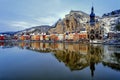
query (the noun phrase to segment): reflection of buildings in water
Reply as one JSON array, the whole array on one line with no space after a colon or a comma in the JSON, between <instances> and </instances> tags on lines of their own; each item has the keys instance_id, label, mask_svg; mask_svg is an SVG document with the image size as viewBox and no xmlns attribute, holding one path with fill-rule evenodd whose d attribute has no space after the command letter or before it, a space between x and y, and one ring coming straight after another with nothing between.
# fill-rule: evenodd
<instances>
[{"instance_id":1,"label":"reflection of buildings in water","mask_svg":"<svg viewBox=\"0 0 120 80\"><path fill-rule=\"evenodd\" d=\"M108 50L113 53L115 52L120 53L120 45L115 45L117 46L112 45L114 46L110 46L109 45Z\"/></svg>"},{"instance_id":2,"label":"reflection of buildings in water","mask_svg":"<svg viewBox=\"0 0 120 80\"><path fill-rule=\"evenodd\" d=\"M105 62L103 62L103 65L106 66L107 66L112 69L118 71L120 71L120 64L112 63L107 62L109 63Z\"/></svg>"},{"instance_id":3,"label":"reflection of buildings in water","mask_svg":"<svg viewBox=\"0 0 120 80\"><path fill-rule=\"evenodd\" d=\"M108 45L110 46L106 45L108 46L104 46L104 52L102 62L104 66L107 66L111 68L111 69L118 70L120 71L120 46L119 45L113 46L115 45Z\"/></svg>"},{"instance_id":4,"label":"reflection of buildings in water","mask_svg":"<svg viewBox=\"0 0 120 80\"><path fill-rule=\"evenodd\" d=\"M107 58L108 59L103 59L103 65L106 66L110 67L110 68L115 70L120 71L120 53L115 53L110 55L109 54L109 59Z\"/></svg>"},{"instance_id":5,"label":"reflection of buildings in water","mask_svg":"<svg viewBox=\"0 0 120 80\"><path fill-rule=\"evenodd\" d=\"M21 42L20 44L19 42L19 47L21 47L23 49L25 46L25 42Z\"/></svg>"},{"instance_id":6,"label":"reflection of buildings in water","mask_svg":"<svg viewBox=\"0 0 120 80\"><path fill-rule=\"evenodd\" d=\"M50 43L49 47L47 47L53 50L58 50L58 45L60 44L54 43Z\"/></svg>"},{"instance_id":7,"label":"reflection of buildings in water","mask_svg":"<svg viewBox=\"0 0 120 80\"><path fill-rule=\"evenodd\" d=\"M61 61L65 63L66 67L67 66L72 70L78 70L83 68L84 67L80 67L82 66L86 67L88 65L83 63L87 63L87 59L82 57L84 57L84 56L75 52L71 52L67 50L65 51L56 51L55 54L54 54L57 59L61 62ZM82 64L79 64L80 63Z\"/></svg>"},{"instance_id":8,"label":"reflection of buildings in water","mask_svg":"<svg viewBox=\"0 0 120 80\"><path fill-rule=\"evenodd\" d=\"M30 48L28 49L40 52L50 52L49 45L51 44L46 43L34 42L30 42L32 43L28 43L30 44Z\"/></svg>"},{"instance_id":9,"label":"reflection of buildings in water","mask_svg":"<svg viewBox=\"0 0 120 80\"><path fill-rule=\"evenodd\" d=\"M63 48L71 52L75 52L83 54L86 54L88 50L88 45L84 44L64 44L65 47Z\"/></svg>"},{"instance_id":10,"label":"reflection of buildings in water","mask_svg":"<svg viewBox=\"0 0 120 80\"><path fill-rule=\"evenodd\" d=\"M67 66L71 69L70 70L74 71L72 70L81 70L89 66L90 66L91 71L91 75L94 76L95 64L96 64L102 61L102 57L103 49L102 50L101 46L92 46L94 45L90 46L92 45L87 45L87 49L85 50L87 50L87 54L82 54L78 52L77 53L77 49L76 51L67 50L63 52L64 51L56 51L54 55L55 55L55 56L60 62L64 62L66 66ZM79 48L79 51L82 51L82 49L83 49L83 50L83 52L85 48L81 48ZM83 46L85 46L84 44Z\"/></svg>"},{"instance_id":11,"label":"reflection of buildings in water","mask_svg":"<svg viewBox=\"0 0 120 80\"><path fill-rule=\"evenodd\" d=\"M67 51L73 52L77 52L83 54L87 54L88 49L88 45L82 44L70 44L66 43L68 44L64 43L45 43L35 42L31 42L30 45L30 49L37 50L41 50L39 51L48 49L51 50L53 52L57 50L64 51L69 50ZM25 46L25 43L21 43L20 46Z\"/></svg>"},{"instance_id":12,"label":"reflection of buildings in water","mask_svg":"<svg viewBox=\"0 0 120 80\"><path fill-rule=\"evenodd\" d=\"M39 50L40 48L40 44L41 43L37 42L32 43L34 42L30 43L30 48L33 49Z\"/></svg>"},{"instance_id":13,"label":"reflection of buildings in water","mask_svg":"<svg viewBox=\"0 0 120 80\"><path fill-rule=\"evenodd\" d=\"M95 69L95 65L94 61L90 61L90 65L91 75L93 78Z\"/></svg>"},{"instance_id":14,"label":"reflection of buildings in water","mask_svg":"<svg viewBox=\"0 0 120 80\"><path fill-rule=\"evenodd\" d=\"M29 47L31 47L30 49L41 52L53 52L56 58L61 62L61 61L65 63L65 65L69 67L72 71L75 70L80 70L85 68L89 66L90 66L91 72L92 77L94 75L95 65L95 64L100 62L101 61L101 57L100 57L102 53L102 51L100 47L98 46L94 46L83 44L77 44L61 43L44 43L34 42L29 44L32 45ZM91 48L92 46L92 50Z\"/></svg>"},{"instance_id":15,"label":"reflection of buildings in water","mask_svg":"<svg viewBox=\"0 0 120 80\"><path fill-rule=\"evenodd\" d=\"M3 48L11 48L15 46L11 43L13 42L0 42L0 47Z\"/></svg>"},{"instance_id":16,"label":"reflection of buildings in water","mask_svg":"<svg viewBox=\"0 0 120 80\"><path fill-rule=\"evenodd\" d=\"M1 44L0 42L0 46L7 47L5 48L10 47L12 47L17 46L21 48L29 49L30 50L44 53L53 52L53 53L57 59L61 62L64 62L66 66L68 66L72 71L75 70L80 70L85 68L89 66L90 66L91 71L91 75L94 76L95 64L102 62L103 64L104 65L109 67L113 69L120 70L120 53L117 52L119 51L115 51L120 49L120 47L118 46L111 46L95 45L80 44L68 43L49 43L33 42L22 42L10 43L6 43L2 42Z\"/></svg>"},{"instance_id":17,"label":"reflection of buildings in water","mask_svg":"<svg viewBox=\"0 0 120 80\"><path fill-rule=\"evenodd\" d=\"M119 56L120 54L119 49L120 51L120 47L118 46L104 46L104 50L103 59L104 62L108 62L112 63L110 62L118 63L117 58L118 60L120 58ZM116 57L116 55L117 55L117 56ZM118 58L118 57L119 57L119 58Z\"/></svg>"},{"instance_id":18,"label":"reflection of buildings in water","mask_svg":"<svg viewBox=\"0 0 120 80\"><path fill-rule=\"evenodd\" d=\"M79 49L80 53L83 54L87 54L88 50L88 45L80 44Z\"/></svg>"},{"instance_id":19,"label":"reflection of buildings in water","mask_svg":"<svg viewBox=\"0 0 120 80\"><path fill-rule=\"evenodd\" d=\"M101 62L102 61L103 49L102 45L91 45L90 44L88 53L89 55L89 62L90 60L89 64L91 72L91 75L93 78L95 69L95 64L97 64Z\"/></svg>"},{"instance_id":20,"label":"reflection of buildings in water","mask_svg":"<svg viewBox=\"0 0 120 80\"><path fill-rule=\"evenodd\" d=\"M21 48L24 49L25 48L29 48L30 46L31 45L27 42L17 42L16 45ZM13 44L15 45L14 42Z\"/></svg>"},{"instance_id":21,"label":"reflection of buildings in water","mask_svg":"<svg viewBox=\"0 0 120 80\"><path fill-rule=\"evenodd\" d=\"M4 46L4 42L0 42L0 46Z\"/></svg>"},{"instance_id":22,"label":"reflection of buildings in water","mask_svg":"<svg viewBox=\"0 0 120 80\"><path fill-rule=\"evenodd\" d=\"M86 54L88 50L88 45L82 44L65 44L65 49L66 49L71 52L76 52Z\"/></svg>"}]
</instances>

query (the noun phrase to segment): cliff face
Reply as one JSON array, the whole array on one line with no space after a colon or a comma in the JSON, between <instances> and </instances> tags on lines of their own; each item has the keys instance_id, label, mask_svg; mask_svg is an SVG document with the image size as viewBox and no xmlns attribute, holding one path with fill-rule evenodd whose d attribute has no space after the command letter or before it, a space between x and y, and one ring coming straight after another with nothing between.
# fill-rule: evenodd
<instances>
[{"instance_id":1,"label":"cliff face","mask_svg":"<svg viewBox=\"0 0 120 80\"><path fill-rule=\"evenodd\" d=\"M89 15L81 11L71 11L70 13L66 15L64 19L60 20L57 21L55 28L52 28L47 32L52 33L56 33L61 34L67 32L73 32L80 31L81 28L85 27L86 24L89 20Z\"/></svg>"},{"instance_id":2,"label":"cliff face","mask_svg":"<svg viewBox=\"0 0 120 80\"><path fill-rule=\"evenodd\" d=\"M81 11L70 11L70 13L64 16L66 17L62 19L57 21L56 25L55 27L50 29L48 32L51 33L55 33L62 34L66 32L79 32L85 29L85 27L88 31L88 29L90 26L89 27L89 22L90 18L89 15ZM104 28L104 32L107 33L111 31L115 31L115 27L119 22L120 24L120 10L115 10L117 11L113 11L110 13L104 14L103 17L99 18L101 17L97 16L95 17L96 21L98 21L99 24L97 25L102 27Z\"/></svg>"},{"instance_id":3,"label":"cliff face","mask_svg":"<svg viewBox=\"0 0 120 80\"><path fill-rule=\"evenodd\" d=\"M65 18L61 19L59 19L55 25L51 26L46 25L33 27L31 28L26 29L18 32L17 35L25 33L30 33L28 34L36 33L34 34L41 33L47 33L47 32L51 34L54 33L62 34L68 32L79 32L83 30L89 26L89 22L90 18L88 14L81 11L75 11L71 10L69 14L65 15ZM97 16L96 18L98 18Z\"/></svg>"}]
</instances>

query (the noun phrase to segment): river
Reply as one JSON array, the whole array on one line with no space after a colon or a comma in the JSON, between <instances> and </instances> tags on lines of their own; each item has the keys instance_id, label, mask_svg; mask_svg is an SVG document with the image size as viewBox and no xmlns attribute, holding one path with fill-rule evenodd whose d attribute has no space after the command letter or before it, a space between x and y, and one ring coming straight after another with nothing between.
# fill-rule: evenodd
<instances>
[{"instance_id":1,"label":"river","mask_svg":"<svg viewBox=\"0 0 120 80\"><path fill-rule=\"evenodd\" d=\"M0 42L0 80L120 80L120 47L118 44L117 46L111 45L92 44L88 44L68 43L51 43L31 42Z\"/></svg>"}]
</instances>

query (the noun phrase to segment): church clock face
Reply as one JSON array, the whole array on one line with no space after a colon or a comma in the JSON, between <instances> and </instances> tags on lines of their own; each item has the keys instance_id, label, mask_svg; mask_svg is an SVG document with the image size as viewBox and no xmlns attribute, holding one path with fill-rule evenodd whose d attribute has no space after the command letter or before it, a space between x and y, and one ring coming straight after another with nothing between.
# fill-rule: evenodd
<instances>
[{"instance_id":1,"label":"church clock face","mask_svg":"<svg viewBox=\"0 0 120 80\"><path fill-rule=\"evenodd\" d=\"M93 40L95 39L94 35L90 35L90 39Z\"/></svg>"}]
</instances>

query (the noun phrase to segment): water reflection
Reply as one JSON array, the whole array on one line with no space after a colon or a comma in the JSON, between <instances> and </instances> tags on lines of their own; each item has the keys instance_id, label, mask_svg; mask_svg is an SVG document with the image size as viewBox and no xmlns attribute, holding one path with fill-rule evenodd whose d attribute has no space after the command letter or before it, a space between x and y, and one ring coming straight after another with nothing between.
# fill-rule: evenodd
<instances>
[{"instance_id":1,"label":"water reflection","mask_svg":"<svg viewBox=\"0 0 120 80\"><path fill-rule=\"evenodd\" d=\"M71 46L67 48L66 47L64 51L55 51L55 54L54 54L57 59L61 62L61 61L65 63L65 65L69 67L71 71L77 70L81 70L89 66L91 71L91 76L94 76L95 66L95 64L97 64L101 62L102 61L102 57L103 47L100 46L102 45L93 46L95 45L89 45L81 44L83 45L79 44L76 44L72 45L68 45L66 46Z\"/></svg>"},{"instance_id":2,"label":"water reflection","mask_svg":"<svg viewBox=\"0 0 120 80\"><path fill-rule=\"evenodd\" d=\"M48 43L32 42L24 42L8 43L2 43L4 42L0 43L0 46L5 49L6 48L18 47L22 49L24 49L40 52L45 53L49 53L49 52L53 53L54 57L60 62L63 62L67 68L68 66L71 71L82 70L88 67L91 71L91 76L95 76L94 75L95 68L97 64L102 63L103 65L108 67L114 70L120 71L120 46L112 46L114 45L108 46L102 45L98 44L100 45L94 44L95 45L87 44L77 44L73 43L75 44L69 43Z\"/></svg>"}]
</instances>

